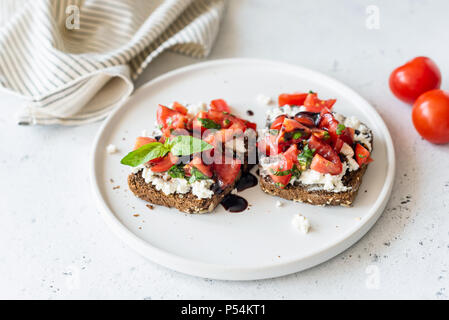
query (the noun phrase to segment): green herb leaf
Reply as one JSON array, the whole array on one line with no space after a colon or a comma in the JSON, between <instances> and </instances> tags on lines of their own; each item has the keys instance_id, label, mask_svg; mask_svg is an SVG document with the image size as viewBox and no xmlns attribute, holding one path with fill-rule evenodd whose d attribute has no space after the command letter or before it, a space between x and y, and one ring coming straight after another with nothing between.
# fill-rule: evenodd
<instances>
[{"instance_id":1,"label":"green herb leaf","mask_svg":"<svg viewBox=\"0 0 449 320\"><path fill-rule=\"evenodd\" d=\"M293 141L294 140L300 139L303 135L302 132L298 131L294 133L292 137Z\"/></svg>"},{"instance_id":2,"label":"green herb leaf","mask_svg":"<svg viewBox=\"0 0 449 320\"><path fill-rule=\"evenodd\" d=\"M183 168L183 165L174 165L169 169L167 173L173 178L185 178L185 172Z\"/></svg>"},{"instance_id":3,"label":"green herb leaf","mask_svg":"<svg viewBox=\"0 0 449 320\"><path fill-rule=\"evenodd\" d=\"M291 174L291 170L287 170L281 171L283 170L278 170L270 169L271 174L275 175L276 176L285 176Z\"/></svg>"},{"instance_id":4,"label":"green herb leaf","mask_svg":"<svg viewBox=\"0 0 449 320\"><path fill-rule=\"evenodd\" d=\"M280 188L284 188L286 185L279 182L278 182L274 184L276 185L276 186Z\"/></svg>"},{"instance_id":5,"label":"green herb leaf","mask_svg":"<svg viewBox=\"0 0 449 320\"><path fill-rule=\"evenodd\" d=\"M185 156L201 152L212 149L214 147L203 140L190 136L178 136L175 138L170 140L169 144L170 144L171 153L176 156Z\"/></svg>"},{"instance_id":6,"label":"green herb leaf","mask_svg":"<svg viewBox=\"0 0 449 320\"><path fill-rule=\"evenodd\" d=\"M337 127L336 131L337 135L341 135L346 128L346 126L342 124L339 124Z\"/></svg>"},{"instance_id":7,"label":"green herb leaf","mask_svg":"<svg viewBox=\"0 0 449 320\"><path fill-rule=\"evenodd\" d=\"M195 182L196 181L202 180L206 180L210 178L208 177L201 172L195 167L192 167L190 173L191 173L191 177L189 179L189 183L191 184Z\"/></svg>"},{"instance_id":8,"label":"green herb leaf","mask_svg":"<svg viewBox=\"0 0 449 320\"><path fill-rule=\"evenodd\" d=\"M200 121L202 126L203 127L209 129L221 129L221 126L212 120L204 118L198 118L198 121Z\"/></svg>"},{"instance_id":9,"label":"green herb leaf","mask_svg":"<svg viewBox=\"0 0 449 320\"><path fill-rule=\"evenodd\" d=\"M314 154L314 152L315 150L309 148L308 143L303 149L302 154L301 152L298 156L298 161L302 171L307 170L309 167L312 161Z\"/></svg>"},{"instance_id":10,"label":"green herb leaf","mask_svg":"<svg viewBox=\"0 0 449 320\"><path fill-rule=\"evenodd\" d=\"M279 134L279 130L275 129L270 129L269 132L270 135L278 135Z\"/></svg>"},{"instance_id":11,"label":"green herb leaf","mask_svg":"<svg viewBox=\"0 0 449 320\"><path fill-rule=\"evenodd\" d=\"M129 166L136 167L149 161L160 157L164 157L171 149L164 147L166 146L159 142L152 142L141 147L129 153L121 160L121 164L127 165Z\"/></svg>"}]
</instances>

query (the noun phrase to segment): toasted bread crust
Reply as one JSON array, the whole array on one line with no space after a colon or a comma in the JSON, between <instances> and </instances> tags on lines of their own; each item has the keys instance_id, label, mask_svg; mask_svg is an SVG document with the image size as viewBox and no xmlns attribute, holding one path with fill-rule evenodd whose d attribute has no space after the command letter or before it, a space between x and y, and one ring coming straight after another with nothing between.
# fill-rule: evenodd
<instances>
[{"instance_id":1,"label":"toasted bread crust","mask_svg":"<svg viewBox=\"0 0 449 320\"><path fill-rule=\"evenodd\" d=\"M362 181L362 178L368 166L369 165L364 165L356 171L351 172L344 177L346 187L347 186L352 188L345 192L336 193L323 190L308 190L307 186L297 185L289 185L283 189L280 188L275 185L269 176L259 178L259 183L262 190L266 193L289 200L307 203L314 205L345 206L351 206L355 199Z\"/></svg>"},{"instance_id":2,"label":"toasted bread crust","mask_svg":"<svg viewBox=\"0 0 449 320\"><path fill-rule=\"evenodd\" d=\"M230 185L220 192L216 192L211 198L205 199L200 199L190 192L185 194L176 194L165 195L162 191L158 191L152 184L146 183L140 172L128 175L128 184L131 191L139 198L153 204L165 206L171 208L175 208L186 213L206 213L211 212L218 206L225 196L229 194L234 188L235 184Z\"/></svg>"}]
</instances>

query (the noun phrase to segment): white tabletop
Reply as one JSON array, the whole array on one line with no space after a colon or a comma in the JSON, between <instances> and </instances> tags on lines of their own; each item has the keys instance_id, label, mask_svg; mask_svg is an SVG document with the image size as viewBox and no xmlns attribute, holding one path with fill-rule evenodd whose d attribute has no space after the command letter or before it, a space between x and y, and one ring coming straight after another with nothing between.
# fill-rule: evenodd
<instances>
[{"instance_id":1,"label":"white tabletop","mask_svg":"<svg viewBox=\"0 0 449 320\"><path fill-rule=\"evenodd\" d=\"M405 298L448 299L449 292L449 145L435 146L421 139L414 130L410 116L410 107L396 100L388 90L388 76L392 69L414 56L425 55L432 57L439 65L443 75L443 88L449 89L445 77L449 75L449 46L443 41L441 30L447 30L448 1L330 1L282 1L282 6L269 0L232 0L210 59L237 57L263 58L293 63L323 72L349 85L372 103L387 123L395 144L398 165L394 190L386 210L374 228L360 241L350 249L322 265L300 273L271 280L244 282L225 282L195 278L168 270L146 260L123 244L106 226L99 215L91 193L88 173L91 145L100 123L79 127L21 127L16 125L14 115L23 103L18 99L4 94L0 95L0 243L0 298L51 299L81 298L170 299L226 299L251 298L272 299L335 298ZM199 61L167 52L153 62L138 81L140 85L167 71ZM379 10L380 24L377 29L370 16ZM377 8L368 7L373 2Z\"/></svg>"}]
</instances>

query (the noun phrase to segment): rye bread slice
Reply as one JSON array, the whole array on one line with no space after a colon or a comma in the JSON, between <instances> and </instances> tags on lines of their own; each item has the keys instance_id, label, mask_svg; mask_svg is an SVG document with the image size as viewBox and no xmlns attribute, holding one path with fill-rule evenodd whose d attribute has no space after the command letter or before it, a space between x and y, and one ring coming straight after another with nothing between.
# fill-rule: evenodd
<instances>
[{"instance_id":1,"label":"rye bread slice","mask_svg":"<svg viewBox=\"0 0 449 320\"><path fill-rule=\"evenodd\" d=\"M217 190L211 198L205 199L200 199L190 192L183 194L174 193L174 194L167 195L162 192L157 190L152 184L146 183L140 171L139 172L130 174L128 177L128 184L130 189L137 197L150 203L176 209L183 212L191 214L196 213L206 213L211 212L218 206L225 196L232 192L235 186L235 182L222 190ZM240 173L236 180L237 182L240 177Z\"/></svg>"},{"instance_id":2,"label":"rye bread slice","mask_svg":"<svg viewBox=\"0 0 449 320\"><path fill-rule=\"evenodd\" d=\"M345 192L336 193L323 190L309 190L309 186L297 185L289 185L283 189L277 187L273 182L269 176L261 177L259 179L259 183L262 190L266 193L289 200L307 203L314 205L345 206L351 206L355 199L362 181L362 178L368 166L369 165L364 165L356 171L347 173L343 178L343 182L347 187L351 187L351 189Z\"/></svg>"}]
</instances>

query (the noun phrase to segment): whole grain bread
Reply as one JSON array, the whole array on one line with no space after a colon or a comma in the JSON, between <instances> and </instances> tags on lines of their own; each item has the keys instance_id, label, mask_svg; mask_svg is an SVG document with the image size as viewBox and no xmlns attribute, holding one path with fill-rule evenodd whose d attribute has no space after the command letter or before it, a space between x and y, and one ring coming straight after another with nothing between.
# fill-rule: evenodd
<instances>
[{"instance_id":1,"label":"whole grain bread","mask_svg":"<svg viewBox=\"0 0 449 320\"><path fill-rule=\"evenodd\" d=\"M171 208L175 208L186 213L206 213L211 212L218 206L225 196L229 194L235 188L235 183L226 187L225 189L216 191L212 197L207 199L200 199L190 192L183 194L174 193L176 194L165 195L162 191L158 191L152 184L146 183L140 172L133 173L128 176L128 184L131 191L139 198L153 204L165 206ZM240 174L236 180L236 181L240 178Z\"/></svg>"},{"instance_id":2,"label":"whole grain bread","mask_svg":"<svg viewBox=\"0 0 449 320\"><path fill-rule=\"evenodd\" d=\"M297 185L292 185L290 184L283 189L280 188L275 185L269 176L261 177L259 179L259 183L262 190L268 194L280 197L289 200L307 203L314 205L324 205L335 206L339 205L344 206L351 206L355 199L362 181L362 178L366 170L368 165L364 165L356 171L348 172L343 178L343 182L345 186L350 187L349 191L335 193L323 190L310 190L309 186Z\"/></svg>"}]
</instances>

